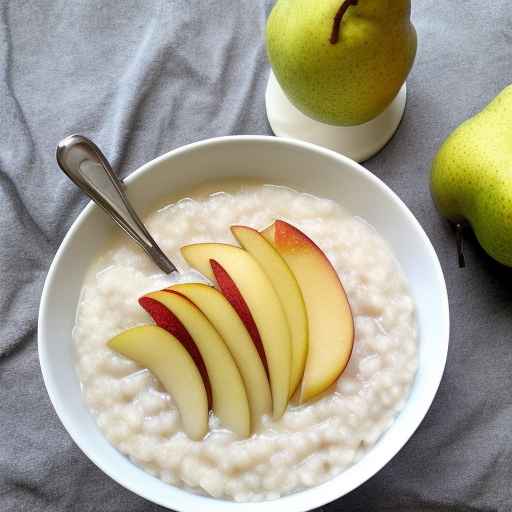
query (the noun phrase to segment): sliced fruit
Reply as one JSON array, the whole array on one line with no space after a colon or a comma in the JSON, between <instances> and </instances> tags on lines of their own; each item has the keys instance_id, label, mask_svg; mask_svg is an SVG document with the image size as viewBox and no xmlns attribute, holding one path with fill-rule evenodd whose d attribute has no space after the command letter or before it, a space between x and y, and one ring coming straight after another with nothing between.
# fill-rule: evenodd
<instances>
[{"instance_id":1,"label":"sliced fruit","mask_svg":"<svg viewBox=\"0 0 512 512\"><path fill-rule=\"evenodd\" d=\"M250 413L247 395L242 378L230 352L220 335L202 312L187 298L173 291L160 291L148 294L144 297L157 301L167 308L170 315L175 316L186 330L197 347L205 364L212 391L213 405L213 410L224 426L228 427L241 437L247 437L250 433ZM161 321L158 317L154 321Z\"/></svg>"},{"instance_id":2,"label":"sliced fruit","mask_svg":"<svg viewBox=\"0 0 512 512\"><path fill-rule=\"evenodd\" d=\"M185 433L193 440L201 440L208 431L208 409L206 391L200 374L193 360L185 348L175 337L165 330L156 326L143 326L130 329L111 339L108 343L109 347L119 353L135 361L141 366L149 369L161 383L164 388L172 397L179 411Z\"/></svg>"},{"instance_id":3,"label":"sliced fruit","mask_svg":"<svg viewBox=\"0 0 512 512\"><path fill-rule=\"evenodd\" d=\"M144 296L139 299L139 303L150 315L158 326L166 330L175 336L182 344L186 349L194 361L201 375L207 394L209 410L213 408L213 402L211 385L203 358L197 346L187 330L176 316L170 312L168 308L160 302L150 297Z\"/></svg>"},{"instance_id":4,"label":"sliced fruit","mask_svg":"<svg viewBox=\"0 0 512 512\"><path fill-rule=\"evenodd\" d=\"M334 268L320 248L302 232L293 226L279 219L261 234L274 246L283 257L296 277L305 302L308 320L309 340L309 349L306 361L304 377L301 386L300 399L301 403L311 399L325 390L336 380L346 367L353 347L354 327L351 309L341 282Z\"/></svg>"},{"instance_id":5,"label":"sliced fruit","mask_svg":"<svg viewBox=\"0 0 512 512\"><path fill-rule=\"evenodd\" d=\"M226 244L205 243L190 245L182 248L182 254L189 264L209 278L217 281L218 286L235 309L242 303L246 304L255 324L263 345L268 367L273 403L273 416L277 418L281 417L287 405L289 395L291 368L291 346L289 329L284 311L277 295L271 283L259 265L251 255L239 247ZM212 268L217 269L216 274Z\"/></svg>"},{"instance_id":6,"label":"sliced fruit","mask_svg":"<svg viewBox=\"0 0 512 512\"><path fill-rule=\"evenodd\" d=\"M196 283L174 285L168 289L187 297L197 306L213 325L225 342L233 357L243 379L248 397L253 427L257 424L262 415L270 413L272 406L271 392L265 369L249 334L243 323L235 310L224 296L216 289L208 285Z\"/></svg>"},{"instance_id":7,"label":"sliced fruit","mask_svg":"<svg viewBox=\"0 0 512 512\"><path fill-rule=\"evenodd\" d=\"M306 310L303 298L296 279L286 262L274 247L255 229L244 226L232 226L231 231L242 247L252 255L259 264L271 282L280 300L287 318L291 336L292 358L290 389L290 397L295 392L303 376L308 347L308 327Z\"/></svg>"},{"instance_id":8,"label":"sliced fruit","mask_svg":"<svg viewBox=\"0 0 512 512\"><path fill-rule=\"evenodd\" d=\"M250 335L254 345L259 355L268 378L268 364L263 344L256 324L248 306L235 283L221 265L216 260L210 260L210 265L215 279L224 296L228 298L231 304L244 324Z\"/></svg>"}]
</instances>

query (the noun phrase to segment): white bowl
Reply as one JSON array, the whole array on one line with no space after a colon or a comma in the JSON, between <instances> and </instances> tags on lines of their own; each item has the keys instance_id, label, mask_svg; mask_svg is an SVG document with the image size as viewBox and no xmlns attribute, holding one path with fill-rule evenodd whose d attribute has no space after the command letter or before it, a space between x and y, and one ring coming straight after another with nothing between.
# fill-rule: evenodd
<instances>
[{"instance_id":1,"label":"white bowl","mask_svg":"<svg viewBox=\"0 0 512 512\"><path fill-rule=\"evenodd\" d=\"M74 223L57 252L46 279L39 311L38 340L40 362L45 384L54 407L64 426L76 443L94 463L117 482L148 500L180 512L260 512L303 512L332 501L350 492L374 475L401 449L422 421L436 393L444 370L449 340L449 313L446 286L437 256L425 233L408 208L387 186L357 163L338 154L310 144L262 136L236 136L206 140L177 149L144 165L126 180L129 195L137 210L146 212L172 195L186 195L191 189L210 181L214 182L229 178L257 178L268 183L280 184L335 200L369 222L388 240L406 275L416 304L419 338L419 369L407 404L391 427L361 460L338 476L319 486L269 502L252 504L231 502L196 495L171 486L144 472L113 448L103 436L82 400L79 382L73 366L72 332L79 295L86 271L117 229L95 205L89 204Z\"/></svg>"}]
</instances>

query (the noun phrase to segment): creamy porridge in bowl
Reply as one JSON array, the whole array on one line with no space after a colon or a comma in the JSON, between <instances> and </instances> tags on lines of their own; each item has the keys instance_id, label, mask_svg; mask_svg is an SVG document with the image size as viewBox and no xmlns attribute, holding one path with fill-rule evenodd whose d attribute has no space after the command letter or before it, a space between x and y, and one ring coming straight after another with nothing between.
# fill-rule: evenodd
<instances>
[{"instance_id":1,"label":"creamy porridge in bowl","mask_svg":"<svg viewBox=\"0 0 512 512\"><path fill-rule=\"evenodd\" d=\"M229 194L221 192L197 199L188 198L160 209L147 217L147 226L165 252L180 266L180 276L159 274L145 254L123 237L106 253L102 255L85 281L74 333L77 369L86 403L97 419L99 427L114 446L147 471L167 482L196 492L239 501L268 500L319 484L341 472L364 454L391 424L407 399L417 369L417 349L415 308L404 276L388 245L371 225L345 211L333 201L275 186L251 186ZM239 224L262 230L276 219L285 219L308 235L324 251L340 277L350 302L355 329L353 350L347 367L331 386L319 396L300 405L292 402L280 418L274 419L271 414L252 419L255 426L248 437L242 438L224 425L214 413L210 414L208 434L202 439L193 441L184 432L179 412L172 397L149 371L110 349L106 341L127 328L152 322L151 318L137 301L143 294L181 282L196 282L203 277L191 270L180 254L180 247L199 242L237 243L228 227Z\"/></svg>"},{"instance_id":2,"label":"creamy porridge in bowl","mask_svg":"<svg viewBox=\"0 0 512 512\"><path fill-rule=\"evenodd\" d=\"M72 367L68 378L81 415L90 415L86 425L69 426L77 412L56 408L71 434L91 458L123 484L158 503L180 510L222 510L263 500L268 511L279 504L292 504L283 510L307 510L342 495L362 481L358 473L366 468L366 479L379 469L400 447L421 420L413 405L420 403L424 415L444 367L447 319L440 315L441 345L425 356L422 340L427 310L428 285L438 279L436 268L410 280L412 266L407 254L424 250L416 244L409 251L396 242L408 229L386 231L371 199L360 209L352 193L334 198L327 187L309 186L311 178L275 179L252 172L231 186L215 185L198 191L201 181L186 183L170 202L168 192L144 201L146 226L179 270L179 274L163 275L140 249L121 236L107 229L73 280L75 316L64 353L58 356ZM302 162L308 151L320 151L319 159L340 157L306 145L286 142L244 137L232 140L267 148L269 159L274 145L276 166L282 164L282 146L296 146L287 150ZM49 326L40 323L40 347L42 370L54 405L63 386L48 368L54 364L41 341ZM100 463L91 454L100 442L111 461ZM98 439L90 444L76 432L83 428ZM115 473L114 458L124 474ZM175 352L160 351L171 343ZM355 180L348 171L347 184ZM365 196L357 183L354 190Z\"/></svg>"}]
</instances>

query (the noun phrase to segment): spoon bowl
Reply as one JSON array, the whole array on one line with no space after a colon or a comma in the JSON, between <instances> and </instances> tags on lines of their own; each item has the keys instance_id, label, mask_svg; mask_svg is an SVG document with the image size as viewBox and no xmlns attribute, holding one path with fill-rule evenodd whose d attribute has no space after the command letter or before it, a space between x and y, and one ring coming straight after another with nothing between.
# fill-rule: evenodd
<instances>
[{"instance_id":1,"label":"spoon bowl","mask_svg":"<svg viewBox=\"0 0 512 512\"><path fill-rule=\"evenodd\" d=\"M74 134L67 137L58 144L56 154L57 161L62 171L87 195L111 217L147 254L163 272L168 273L177 272L175 265L171 262L157 244L150 234L126 196L122 180L116 175L107 159L98 147L89 139L81 135Z\"/></svg>"}]
</instances>

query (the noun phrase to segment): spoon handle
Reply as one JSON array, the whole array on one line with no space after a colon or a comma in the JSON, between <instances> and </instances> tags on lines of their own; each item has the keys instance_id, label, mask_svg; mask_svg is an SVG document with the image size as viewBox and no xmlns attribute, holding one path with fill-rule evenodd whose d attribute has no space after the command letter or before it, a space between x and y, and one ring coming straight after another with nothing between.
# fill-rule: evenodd
<instances>
[{"instance_id":1,"label":"spoon handle","mask_svg":"<svg viewBox=\"0 0 512 512\"><path fill-rule=\"evenodd\" d=\"M56 154L57 162L64 173L86 194L110 216L131 238L135 240L152 259L162 271L168 274L178 270L163 252L151 236L128 200L124 189L124 185L114 172L110 164L99 148L89 139L80 135L69 135L58 144Z\"/></svg>"}]
</instances>

